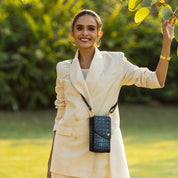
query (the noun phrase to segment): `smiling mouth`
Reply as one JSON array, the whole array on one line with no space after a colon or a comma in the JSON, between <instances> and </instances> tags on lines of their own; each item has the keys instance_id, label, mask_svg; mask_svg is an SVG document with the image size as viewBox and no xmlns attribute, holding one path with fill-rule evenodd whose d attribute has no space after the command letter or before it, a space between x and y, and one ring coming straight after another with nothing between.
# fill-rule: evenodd
<instances>
[{"instance_id":1,"label":"smiling mouth","mask_svg":"<svg viewBox=\"0 0 178 178\"><path fill-rule=\"evenodd\" d=\"M90 39L84 38L79 39L84 42L86 42L90 41Z\"/></svg>"}]
</instances>

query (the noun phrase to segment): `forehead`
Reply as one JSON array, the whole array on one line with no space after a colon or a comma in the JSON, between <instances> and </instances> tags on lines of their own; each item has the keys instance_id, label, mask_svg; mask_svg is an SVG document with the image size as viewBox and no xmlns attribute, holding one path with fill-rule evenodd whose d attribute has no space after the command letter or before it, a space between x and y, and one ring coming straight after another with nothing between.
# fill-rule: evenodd
<instances>
[{"instance_id":1,"label":"forehead","mask_svg":"<svg viewBox=\"0 0 178 178\"><path fill-rule=\"evenodd\" d=\"M83 25L87 25L85 26L92 25L97 26L97 23L94 17L90 15L84 15L80 17L79 17L75 24L76 25L80 25L78 24Z\"/></svg>"}]
</instances>

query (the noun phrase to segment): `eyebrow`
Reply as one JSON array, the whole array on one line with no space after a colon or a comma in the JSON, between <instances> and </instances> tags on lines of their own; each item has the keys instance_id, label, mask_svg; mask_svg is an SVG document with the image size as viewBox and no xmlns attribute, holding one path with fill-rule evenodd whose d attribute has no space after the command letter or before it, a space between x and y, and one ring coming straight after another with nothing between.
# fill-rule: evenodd
<instances>
[{"instance_id":1,"label":"eyebrow","mask_svg":"<svg viewBox=\"0 0 178 178\"><path fill-rule=\"evenodd\" d=\"M96 26L94 25L87 25L87 27L91 27L96 28ZM75 25L78 26L83 26L85 25L79 24Z\"/></svg>"}]
</instances>

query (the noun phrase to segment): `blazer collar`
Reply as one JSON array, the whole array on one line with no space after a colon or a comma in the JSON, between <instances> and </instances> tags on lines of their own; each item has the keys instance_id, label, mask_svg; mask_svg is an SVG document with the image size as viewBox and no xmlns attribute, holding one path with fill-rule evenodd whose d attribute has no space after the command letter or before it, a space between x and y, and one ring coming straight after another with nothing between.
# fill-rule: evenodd
<instances>
[{"instance_id":1,"label":"blazer collar","mask_svg":"<svg viewBox=\"0 0 178 178\"><path fill-rule=\"evenodd\" d=\"M91 99L93 94L96 87L99 82L98 82L104 67L104 62L103 57L100 51L95 46L95 53L93 58L87 75L86 79L85 81L81 70L79 61L78 56L78 50L71 64L70 69L70 75L71 81L73 85L80 93L84 95L86 99L94 110L93 105L93 104Z\"/></svg>"}]
</instances>

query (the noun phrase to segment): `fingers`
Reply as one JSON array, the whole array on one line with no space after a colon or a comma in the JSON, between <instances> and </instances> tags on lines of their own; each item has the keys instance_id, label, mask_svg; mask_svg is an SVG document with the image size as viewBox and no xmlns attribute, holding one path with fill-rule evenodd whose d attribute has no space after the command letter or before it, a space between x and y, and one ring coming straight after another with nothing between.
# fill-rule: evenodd
<instances>
[{"instance_id":1,"label":"fingers","mask_svg":"<svg viewBox=\"0 0 178 178\"><path fill-rule=\"evenodd\" d=\"M168 23L172 24L171 23L172 19L172 16L169 20L168 18Z\"/></svg>"},{"instance_id":2,"label":"fingers","mask_svg":"<svg viewBox=\"0 0 178 178\"><path fill-rule=\"evenodd\" d=\"M166 19L165 21L162 17L162 23L165 23L166 21Z\"/></svg>"},{"instance_id":3,"label":"fingers","mask_svg":"<svg viewBox=\"0 0 178 178\"><path fill-rule=\"evenodd\" d=\"M168 24L172 25L174 28L177 18L174 18L174 16L170 17L168 20L164 20L164 19L162 19L162 25L167 25ZM174 18L174 19L173 18Z\"/></svg>"},{"instance_id":4,"label":"fingers","mask_svg":"<svg viewBox=\"0 0 178 178\"><path fill-rule=\"evenodd\" d=\"M174 27L177 19L178 18L175 18L172 24Z\"/></svg>"},{"instance_id":5,"label":"fingers","mask_svg":"<svg viewBox=\"0 0 178 178\"><path fill-rule=\"evenodd\" d=\"M162 27L166 25L166 20L162 19Z\"/></svg>"},{"instance_id":6,"label":"fingers","mask_svg":"<svg viewBox=\"0 0 178 178\"><path fill-rule=\"evenodd\" d=\"M171 20L166 20L162 19L162 24L165 25L169 23L170 21Z\"/></svg>"},{"instance_id":7,"label":"fingers","mask_svg":"<svg viewBox=\"0 0 178 178\"><path fill-rule=\"evenodd\" d=\"M173 16L171 16L168 21L169 21L170 24L173 18Z\"/></svg>"}]
</instances>

